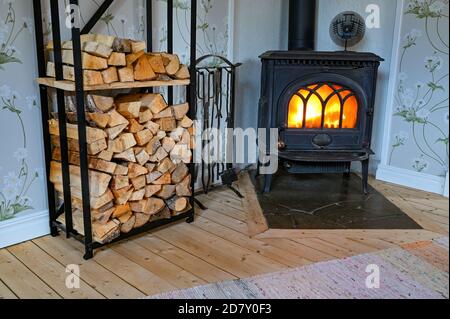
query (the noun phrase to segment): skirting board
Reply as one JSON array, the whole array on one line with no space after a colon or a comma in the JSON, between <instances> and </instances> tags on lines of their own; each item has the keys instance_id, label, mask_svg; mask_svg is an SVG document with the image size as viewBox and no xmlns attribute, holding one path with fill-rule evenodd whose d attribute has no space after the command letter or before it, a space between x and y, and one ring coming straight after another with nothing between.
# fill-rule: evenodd
<instances>
[{"instance_id":1,"label":"skirting board","mask_svg":"<svg viewBox=\"0 0 450 319\"><path fill-rule=\"evenodd\" d=\"M380 165L377 171L376 178L379 180L416 189L438 194L443 195L446 181L444 177L441 177L415 172L408 170L388 166Z\"/></svg>"},{"instance_id":2,"label":"skirting board","mask_svg":"<svg viewBox=\"0 0 450 319\"><path fill-rule=\"evenodd\" d=\"M33 239L47 235L50 233L49 226L49 215L48 211L42 211L17 217L0 223L0 248L4 248L10 246Z\"/></svg>"}]
</instances>

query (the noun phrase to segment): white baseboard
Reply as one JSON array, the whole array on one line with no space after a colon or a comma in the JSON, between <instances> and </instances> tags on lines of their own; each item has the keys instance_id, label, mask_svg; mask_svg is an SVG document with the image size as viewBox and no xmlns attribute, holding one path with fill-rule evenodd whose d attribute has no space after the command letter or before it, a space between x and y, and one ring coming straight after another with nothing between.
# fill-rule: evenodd
<instances>
[{"instance_id":1,"label":"white baseboard","mask_svg":"<svg viewBox=\"0 0 450 319\"><path fill-rule=\"evenodd\" d=\"M444 194L445 182L445 178L437 176L421 173L416 172L404 169L381 165L378 168L376 176L377 179L383 181L408 187L442 195Z\"/></svg>"},{"instance_id":2,"label":"white baseboard","mask_svg":"<svg viewBox=\"0 0 450 319\"><path fill-rule=\"evenodd\" d=\"M23 242L50 234L49 221L49 214L47 210L30 214L26 214L0 223L0 248L11 246Z\"/></svg>"}]
</instances>

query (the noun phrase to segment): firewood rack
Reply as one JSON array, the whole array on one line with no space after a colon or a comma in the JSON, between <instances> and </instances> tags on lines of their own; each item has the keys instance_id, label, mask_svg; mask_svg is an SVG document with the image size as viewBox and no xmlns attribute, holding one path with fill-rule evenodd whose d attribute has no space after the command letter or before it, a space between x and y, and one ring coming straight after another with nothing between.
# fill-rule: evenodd
<instances>
[{"instance_id":1,"label":"firewood rack","mask_svg":"<svg viewBox=\"0 0 450 319\"><path fill-rule=\"evenodd\" d=\"M54 46L54 57L56 76L55 86L56 90L56 102L60 131L61 160L63 180L63 204L57 208L55 188L49 179L52 156L51 141L48 123L51 114L48 94L51 86L39 84L41 112L47 179L47 187L50 227L50 232L53 237L58 236L60 232L66 233L67 238L73 238L84 244L85 248L84 259L88 260L94 257L94 250L150 230L181 220L192 223L195 215L194 206L194 195L190 197L191 210L170 219L157 220L121 236L111 242L103 244L94 241L92 231L87 140L87 126L85 110L85 89L83 81L83 76L81 52L81 35L89 33L115 0L105 0L82 29L74 23L71 31L73 47L75 77L75 91L77 110L77 120L80 156L80 164L84 235L74 229L72 214L72 202L70 185L69 158L67 134L67 123L65 99L65 89L57 85L63 78L62 47L60 23L59 6L63 1L49 0L51 13L51 28ZM191 119L196 119L196 41L197 19L197 0L190 0L191 5L190 64L191 81L186 90L186 99L190 105L189 115ZM46 77L46 64L44 36L42 21L42 7L41 0L33 0L37 54L38 74L40 78ZM167 11L168 53L173 53L174 45L174 0L167 0ZM153 34L152 14L153 0L146 0L146 36L148 51L152 52ZM168 82L168 104L173 105L174 85ZM70 4L73 8L79 5L78 0L70 0ZM195 169L192 162L189 166L191 175L194 176ZM142 89L148 92L152 91L156 84ZM58 222L57 219L64 214L65 223ZM192 189L194 189L194 179L192 179Z\"/></svg>"}]
</instances>

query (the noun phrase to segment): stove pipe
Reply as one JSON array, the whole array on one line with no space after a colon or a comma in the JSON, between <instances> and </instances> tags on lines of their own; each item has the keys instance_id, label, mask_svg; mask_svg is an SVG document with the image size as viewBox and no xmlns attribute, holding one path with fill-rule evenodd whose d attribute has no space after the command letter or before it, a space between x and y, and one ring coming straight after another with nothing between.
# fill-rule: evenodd
<instances>
[{"instance_id":1,"label":"stove pipe","mask_svg":"<svg viewBox=\"0 0 450 319\"><path fill-rule=\"evenodd\" d=\"M289 7L289 50L315 50L315 34L316 0L290 0Z\"/></svg>"}]
</instances>

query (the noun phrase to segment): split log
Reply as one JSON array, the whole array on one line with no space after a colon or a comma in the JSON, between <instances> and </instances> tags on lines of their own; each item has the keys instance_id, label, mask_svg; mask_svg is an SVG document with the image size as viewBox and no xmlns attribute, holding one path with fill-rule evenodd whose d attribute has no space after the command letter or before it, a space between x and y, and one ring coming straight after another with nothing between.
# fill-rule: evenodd
<instances>
[{"instance_id":1,"label":"split log","mask_svg":"<svg viewBox=\"0 0 450 319\"><path fill-rule=\"evenodd\" d=\"M187 129L188 128L192 127L193 125L193 121L187 116L186 116L181 120L180 125L180 126Z\"/></svg>"},{"instance_id":2,"label":"split log","mask_svg":"<svg viewBox=\"0 0 450 319\"><path fill-rule=\"evenodd\" d=\"M128 176L117 175L113 177L111 184L111 188L114 190L119 190L124 188L128 188L130 185Z\"/></svg>"},{"instance_id":3,"label":"split log","mask_svg":"<svg viewBox=\"0 0 450 319\"><path fill-rule=\"evenodd\" d=\"M131 212L131 209L129 204L128 203L124 205L119 205L114 208L113 217L114 218L119 218L122 216L127 214Z\"/></svg>"},{"instance_id":4,"label":"split log","mask_svg":"<svg viewBox=\"0 0 450 319\"><path fill-rule=\"evenodd\" d=\"M142 55L138 60L134 68L134 76L135 80L140 81L149 81L153 80L157 77L152 68L146 56Z\"/></svg>"},{"instance_id":5,"label":"split log","mask_svg":"<svg viewBox=\"0 0 450 319\"><path fill-rule=\"evenodd\" d=\"M180 68L175 75L175 78L178 79L183 80L190 79L190 73L188 67L184 65L181 65Z\"/></svg>"},{"instance_id":6,"label":"split log","mask_svg":"<svg viewBox=\"0 0 450 319\"><path fill-rule=\"evenodd\" d=\"M114 100L112 97L96 95L88 95L87 98L88 104L101 112L105 113L110 111L114 106Z\"/></svg>"},{"instance_id":7,"label":"split log","mask_svg":"<svg viewBox=\"0 0 450 319\"><path fill-rule=\"evenodd\" d=\"M108 114L98 113L87 113L87 117L89 121L92 121L95 125L95 126L99 128L104 129L106 128L110 120L110 116Z\"/></svg>"},{"instance_id":8,"label":"split log","mask_svg":"<svg viewBox=\"0 0 450 319\"><path fill-rule=\"evenodd\" d=\"M146 148L147 153L151 156L153 156L156 152L161 146L161 143L158 137L156 136L152 138L147 145Z\"/></svg>"},{"instance_id":9,"label":"split log","mask_svg":"<svg viewBox=\"0 0 450 319\"><path fill-rule=\"evenodd\" d=\"M180 68L180 61L177 55L169 54L163 54L162 57L163 57L163 61L165 65L166 73L171 76L173 76L177 73Z\"/></svg>"},{"instance_id":10,"label":"split log","mask_svg":"<svg viewBox=\"0 0 450 319\"><path fill-rule=\"evenodd\" d=\"M115 52L126 53L130 53L132 52L131 45L131 40L127 39L116 38L114 42L113 43L112 48Z\"/></svg>"},{"instance_id":11,"label":"split log","mask_svg":"<svg viewBox=\"0 0 450 319\"><path fill-rule=\"evenodd\" d=\"M152 120L153 118L153 114L150 109L144 109L144 111L141 107L141 110L139 114L139 122L140 124L144 124Z\"/></svg>"},{"instance_id":12,"label":"split log","mask_svg":"<svg viewBox=\"0 0 450 319\"><path fill-rule=\"evenodd\" d=\"M145 129L145 127L140 124L136 119L130 119L130 124L127 129L128 132L134 134L135 134Z\"/></svg>"},{"instance_id":13,"label":"split log","mask_svg":"<svg viewBox=\"0 0 450 319\"><path fill-rule=\"evenodd\" d=\"M163 174L158 171L157 171L149 173L146 177L147 181L147 184L151 184L158 180L158 179L162 177Z\"/></svg>"},{"instance_id":14,"label":"split log","mask_svg":"<svg viewBox=\"0 0 450 319\"><path fill-rule=\"evenodd\" d=\"M170 219L172 216L170 209L167 207L165 207L160 213L153 215L150 217L150 221L148 222L152 222L165 219Z\"/></svg>"},{"instance_id":15,"label":"split log","mask_svg":"<svg viewBox=\"0 0 450 319\"><path fill-rule=\"evenodd\" d=\"M82 68L85 70L103 70L108 68L108 66L107 59L92 55L88 53L84 52L83 51L81 55L82 57ZM62 59L63 63L72 66L74 65L73 55L73 51L71 50L64 50L62 53Z\"/></svg>"},{"instance_id":16,"label":"split log","mask_svg":"<svg viewBox=\"0 0 450 319\"><path fill-rule=\"evenodd\" d=\"M157 167L157 170L163 174L167 173L168 172L172 173L176 168L176 166L169 158L165 158Z\"/></svg>"},{"instance_id":17,"label":"split log","mask_svg":"<svg viewBox=\"0 0 450 319\"><path fill-rule=\"evenodd\" d=\"M157 193L161 191L162 187L162 185L150 185L146 186L146 192L145 197L148 198L152 197Z\"/></svg>"},{"instance_id":18,"label":"split log","mask_svg":"<svg viewBox=\"0 0 450 319\"><path fill-rule=\"evenodd\" d=\"M134 53L144 51L147 49L147 45L145 41L131 41L131 51Z\"/></svg>"},{"instance_id":19,"label":"split log","mask_svg":"<svg viewBox=\"0 0 450 319\"><path fill-rule=\"evenodd\" d=\"M107 210L103 211L97 210L93 210L91 211L92 221L103 225L107 224L110 220L115 210L115 208L113 207Z\"/></svg>"},{"instance_id":20,"label":"split log","mask_svg":"<svg viewBox=\"0 0 450 319\"><path fill-rule=\"evenodd\" d=\"M113 66L101 72L103 81L105 84L109 84L117 82L119 82L119 79L117 69L117 68Z\"/></svg>"},{"instance_id":21,"label":"split log","mask_svg":"<svg viewBox=\"0 0 450 319\"><path fill-rule=\"evenodd\" d=\"M89 170L90 195L93 197L99 197L103 195L107 192L109 184L111 180L111 176L107 174L102 173ZM69 166L70 178L70 183L71 187L80 190L82 189L81 182L80 167L72 165ZM50 181L55 184L62 184L62 167L60 163L53 161L51 162Z\"/></svg>"},{"instance_id":22,"label":"split log","mask_svg":"<svg viewBox=\"0 0 450 319\"><path fill-rule=\"evenodd\" d=\"M121 165L117 165L116 169L114 173L114 175L119 175L124 176L128 175L129 170L128 166Z\"/></svg>"},{"instance_id":23,"label":"split log","mask_svg":"<svg viewBox=\"0 0 450 319\"><path fill-rule=\"evenodd\" d=\"M173 211L178 213L183 212L189 207L189 202L187 198L183 197L177 197L177 196L167 201L167 206Z\"/></svg>"},{"instance_id":24,"label":"split log","mask_svg":"<svg viewBox=\"0 0 450 319\"><path fill-rule=\"evenodd\" d=\"M127 67L132 68L133 64L145 54L144 50L139 52L137 52L130 54L126 55Z\"/></svg>"},{"instance_id":25,"label":"split log","mask_svg":"<svg viewBox=\"0 0 450 319\"><path fill-rule=\"evenodd\" d=\"M152 133L152 134L156 135L159 131L159 126L158 124L151 121L149 121L149 122L145 124L145 127L149 129Z\"/></svg>"},{"instance_id":26,"label":"split log","mask_svg":"<svg viewBox=\"0 0 450 319\"><path fill-rule=\"evenodd\" d=\"M185 104L181 104L172 106L173 113L175 117L177 120L181 120L186 116L189 111L189 104L187 103L183 103Z\"/></svg>"},{"instance_id":27,"label":"split log","mask_svg":"<svg viewBox=\"0 0 450 319\"><path fill-rule=\"evenodd\" d=\"M176 129L177 128L177 124L175 119L173 118L163 118L156 121L154 122L159 125L160 129L160 130L168 132L170 132Z\"/></svg>"},{"instance_id":28,"label":"split log","mask_svg":"<svg viewBox=\"0 0 450 319\"><path fill-rule=\"evenodd\" d=\"M169 154L161 147L160 147L153 156L150 157L150 161L153 162L162 162Z\"/></svg>"},{"instance_id":29,"label":"split log","mask_svg":"<svg viewBox=\"0 0 450 319\"><path fill-rule=\"evenodd\" d=\"M162 74L166 72L162 57L159 55L150 54L146 56L154 72L157 73Z\"/></svg>"},{"instance_id":30,"label":"split log","mask_svg":"<svg viewBox=\"0 0 450 319\"><path fill-rule=\"evenodd\" d=\"M131 179L144 175L148 174L148 169L143 166L137 164L131 163L130 163L128 167L128 175Z\"/></svg>"},{"instance_id":31,"label":"split log","mask_svg":"<svg viewBox=\"0 0 450 319\"><path fill-rule=\"evenodd\" d=\"M176 184L182 183L182 182L186 177L189 173L189 169L188 168L184 163L180 163L180 165L179 163L174 171L173 170L172 177L172 181L175 185Z\"/></svg>"},{"instance_id":32,"label":"split log","mask_svg":"<svg viewBox=\"0 0 450 319\"><path fill-rule=\"evenodd\" d=\"M114 153L112 151L108 150L103 150L96 156L100 159L110 162L112 160Z\"/></svg>"},{"instance_id":33,"label":"split log","mask_svg":"<svg viewBox=\"0 0 450 319\"><path fill-rule=\"evenodd\" d=\"M174 140L170 137L164 137L162 140L162 146L165 150L166 152L170 153L172 151L176 144Z\"/></svg>"},{"instance_id":34,"label":"split log","mask_svg":"<svg viewBox=\"0 0 450 319\"><path fill-rule=\"evenodd\" d=\"M134 152L132 149L129 149L119 154L115 154L113 157L114 159L126 161L132 163L137 163Z\"/></svg>"},{"instance_id":35,"label":"split log","mask_svg":"<svg viewBox=\"0 0 450 319\"><path fill-rule=\"evenodd\" d=\"M123 215L116 219L120 222L121 225L125 224L128 220L130 220L133 215L133 214L131 211Z\"/></svg>"},{"instance_id":36,"label":"split log","mask_svg":"<svg viewBox=\"0 0 450 319\"><path fill-rule=\"evenodd\" d=\"M129 202L130 199L134 191L131 185L130 186L123 188L119 190L112 190L116 205L123 205Z\"/></svg>"},{"instance_id":37,"label":"split log","mask_svg":"<svg viewBox=\"0 0 450 319\"><path fill-rule=\"evenodd\" d=\"M139 201L144 199L145 193L145 189L140 189L142 190L134 191L130 199L130 201Z\"/></svg>"},{"instance_id":38,"label":"split log","mask_svg":"<svg viewBox=\"0 0 450 319\"><path fill-rule=\"evenodd\" d=\"M191 181L192 180L191 175L188 175L182 182L177 185L176 186L176 190L177 196L182 197L188 197L192 196Z\"/></svg>"},{"instance_id":39,"label":"split log","mask_svg":"<svg viewBox=\"0 0 450 319\"><path fill-rule=\"evenodd\" d=\"M113 52L107 61L108 65L113 66L119 67L127 65L125 53Z\"/></svg>"},{"instance_id":40,"label":"split log","mask_svg":"<svg viewBox=\"0 0 450 319\"><path fill-rule=\"evenodd\" d=\"M181 140L184 133L185 129L181 127L179 127L170 133L170 137L177 143L179 143Z\"/></svg>"},{"instance_id":41,"label":"split log","mask_svg":"<svg viewBox=\"0 0 450 319\"><path fill-rule=\"evenodd\" d=\"M156 114L154 114L154 119L171 118L173 117L173 113L171 108L166 108L166 109Z\"/></svg>"},{"instance_id":42,"label":"split log","mask_svg":"<svg viewBox=\"0 0 450 319\"><path fill-rule=\"evenodd\" d=\"M136 221L134 226L134 230L135 229L145 226L149 221L150 217L150 215L148 215L140 213L136 213L135 215L136 217Z\"/></svg>"},{"instance_id":43,"label":"split log","mask_svg":"<svg viewBox=\"0 0 450 319\"><path fill-rule=\"evenodd\" d=\"M94 235L96 241L100 243L103 243L111 241L116 238L120 235L120 228L119 222L115 221L116 220L112 220L105 224L105 225L98 223L93 223L92 226L93 235Z\"/></svg>"},{"instance_id":44,"label":"split log","mask_svg":"<svg viewBox=\"0 0 450 319\"><path fill-rule=\"evenodd\" d=\"M191 162L192 156L192 152L189 148L188 145L181 144L177 144L173 149L170 154L170 157L173 162L173 163L178 164L184 162L182 163L188 164Z\"/></svg>"},{"instance_id":45,"label":"split log","mask_svg":"<svg viewBox=\"0 0 450 319\"><path fill-rule=\"evenodd\" d=\"M129 119L134 119L139 117L139 115L142 104L139 100L138 102L130 102L116 103L117 109L118 112L126 118Z\"/></svg>"},{"instance_id":46,"label":"split log","mask_svg":"<svg viewBox=\"0 0 450 319\"><path fill-rule=\"evenodd\" d=\"M156 166L157 165L153 163L149 163L145 165L147 166L146 167L149 173L153 172L155 170Z\"/></svg>"},{"instance_id":47,"label":"split log","mask_svg":"<svg viewBox=\"0 0 450 319\"><path fill-rule=\"evenodd\" d=\"M95 56L108 59L111 55L113 51L111 47L106 45L102 43L88 41L90 42L85 42L82 47L83 51Z\"/></svg>"},{"instance_id":48,"label":"split log","mask_svg":"<svg viewBox=\"0 0 450 319\"><path fill-rule=\"evenodd\" d=\"M156 196L165 200L167 200L174 196L176 191L176 185L163 185L161 191L156 194Z\"/></svg>"},{"instance_id":49,"label":"split log","mask_svg":"<svg viewBox=\"0 0 450 319\"><path fill-rule=\"evenodd\" d=\"M123 124L113 127L109 128L105 130L110 140L115 140L128 126L128 124Z\"/></svg>"},{"instance_id":50,"label":"split log","mask_svg":"<svg viewBox=\"0 0 450 319\"><path fill-rule=\"evenodd\" d=\"M89 169L95 170L101 172L109 174L113 174L117 166L117 164L97 158L89 157L88 160L88 165ZM80 160L80 153L73 151L69 151L69 164L80 166L81 161ZM52 160L60 162L61 160L61 149L58 147L54 147L52 154Z\"/></svg>"},{"instance_id":51,"label":"split log","mask_svg":"<svg viewBox=\"0 0 450 319\"><path fill-rule=\"evenodd\" d=\"M144 175L131 179L131 182L135 190L136 191L140 190L144 188L145 188L146 184L146 177L147 176Z\"/></svg>"},{"instance_id":52,"label":"split log","mask_svg":"<svg viewBox=\"0 0 450 319\"><path fill-rule=\"evenodd\" d=\"M132 67L124 67L118 69L118 73L120 82L124 83L129 82L134 82L134 71Z\"/></svg>"},{"instance_id":53,"label":"split log","mask_svg":"<svg viewBox=\"0 0 450 319\"><path fill-rule=\"evenodd\" d=\"M137 145L137 143L135 139L133 134L129 133L122 133L116 140L112 141L112 151L115 153L122 153L128 150ZM132 152L133 154L134 156L134 152Z\"/></svg>"},{"instance_id":54,"label":"split log","mask_svg":"<svg viewBox=\"0 0 450 319\"><path fill-rule=\"evenodd\" d=\"M135 138L137 142L137 145L141 146L145 146L146 145L153 139L153 135L151 131L149 129L145 129L135 134Z\"/></svg>"},{"instance_id":55,"label":"split log","mask_svg":"<svg viewBox=\"0 0 450 319\"><path fill-rule=\"evenodd\" d=\"M165 173L167 174L164 174L158 179L151 183L151 184L156 185L170 185L172 183L171 178L171 174L169 173Z\"/></svg>"},{"instance_id":56,"label":"split log","mask_svg":"<svg viewBox=\"0 0 450 319\"><path fill-rule=\"evenodd\" d=\"M150 160L150 156L148 154L145 150L141 150L136 156L136 159L138 163L142 166L143 166Z\"/></svg>"},{"instance_id":57,"label":"split log","mask_svg":"<svg viewBox=\"0 0 450 319\"><path fill-rule=\"evenodd\" d=\"M146 106L154 113L152 114L157 114L166 109L168 106L163 97L161 94L149 94L146 99L147 99L147 104Z\"/></svg>"},{"instance_id":58,"label":"split log","mask_svg":"<svg viewBox=\"0 0 450 319\"><path fill-rule=\"evenodd\" d=\"M149 215L154 215L162 211L166 206L165 202L163 200L156 198L149 198L146 203L145 209L143 213Z\"/></svg>"},{"instance_id":59,"label":"split log","mask_svg":"<svg viewBox=\"0 0 450 319\"><path fill-rule=\"evenodd\" d=\"M130 219L121 226L121 232L125 234L127 234L132 231L136 222L136 216L134 215L132 215Z\"/></svg>"},{"instance_id":60,"label":"split log","mask_svg":"<svg viewBox=\"0 0 450 319\"><path fill-rule=\"evenodd\" d=\"M141 213L141 214L152 215L156 214L162 211L166 206L164 201L160 199L156 198L148 198L150 199L138 201L140 202L131 203L131 207L132 211L138 214Z\"/></svg>"},{"instance_id":61,"label":"split log","mask_svg":"<svg viewBox=\"0 0 450 319\"><path fill-rule=\"evenodd\" d=\"M129 121L119 113L115 110L113 110L109 113L110 117L110 122L108 123L108 127L111 127L109 128L120 126L125 124L128 125L129 123Z\"/></svg>"},{"instance_id":62,"label":"split log","mask_svg":"<svg viewBox=\"0 0 450 319\"><path fill-rule=\"evenodd\" d=\"M95 142L101 140L105 139L107 137L106 133L102 130L94 128L87 127L87 143L90 144ZM69 124L67 124L67 134L68 138L75 140L78 140L78 129L77 125ZM51 135L60 136L59 133L59 121L57 120L49 120L49 127L50 133Z\"/></svg>"}]
</instances>

